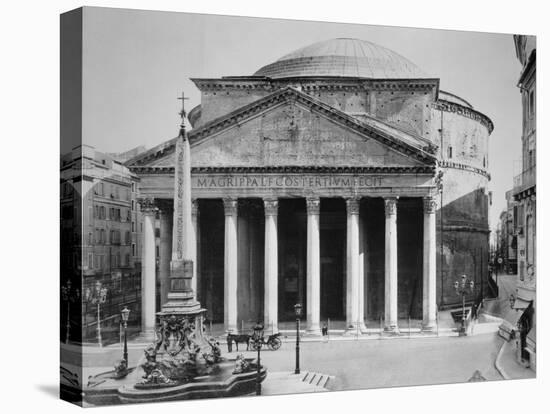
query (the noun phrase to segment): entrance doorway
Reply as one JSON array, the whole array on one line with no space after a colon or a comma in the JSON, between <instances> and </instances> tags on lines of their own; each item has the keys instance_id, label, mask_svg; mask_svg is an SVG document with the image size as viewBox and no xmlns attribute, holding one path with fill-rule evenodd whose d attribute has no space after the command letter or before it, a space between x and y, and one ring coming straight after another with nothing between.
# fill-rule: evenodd
<instances>
[{"instance_id":1,"label":"entrance doorway","mask_svg":"<svg viewBox=\"0 0 550 414\"><path fill-rule=\"evenodd\" d=\"M294 305L298 303L302 304L302 309L306 310L306 273L307 235L306 230L307 226L306 205L305 199L279 199L278 220L278 249L279 267L278 312L279 322L295 321Z\"/></svg>"},{"instance_id":2,"label":"entrance doorway","mask_svg":"<svg viewBox=\"0 0 550 414\"><path fill-rule=\"evenodd\" d=\"M197 283L199 287L198 298L202 306L207 309L207 318L216 324L224 321L224 210L222 200L216 199L201 199L199 202L199 212L198 225L200 236L200 243L198 247L198 260L200 265L197 272L198 279Z\"/></svg>"},{"instance_id":3,"label":"entrance doorway","mask_svg":"<svg viewBox=\"0 0 550 414\"><path fill-rule=\"evenodd\" d=\"M330 319L335 320L341 320L345 319L345 300L344 300L346 289L345 285L346 261L346 208L344 199L335 198L321 200L320 233L320 279L321 284L320 289L320 316L322 320Z\"/></svg>"}]
</instances>

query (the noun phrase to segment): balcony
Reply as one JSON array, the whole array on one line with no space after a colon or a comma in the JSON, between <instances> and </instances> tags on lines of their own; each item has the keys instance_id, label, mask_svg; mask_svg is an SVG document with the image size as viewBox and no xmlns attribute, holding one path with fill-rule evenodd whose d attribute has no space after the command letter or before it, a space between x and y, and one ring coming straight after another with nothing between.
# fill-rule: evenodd
<instances>
[{"instance_id":1,"label":"balcony","mask_svg":"<svg viewBox=\"0 0 550 414\"><path fill-rule=\"evenodd\" d=\"M520 174L514 177L514 183L513 194L516 195L536 185L536 164L530 168L524 171Z\"/></svg>"}]
</instances>

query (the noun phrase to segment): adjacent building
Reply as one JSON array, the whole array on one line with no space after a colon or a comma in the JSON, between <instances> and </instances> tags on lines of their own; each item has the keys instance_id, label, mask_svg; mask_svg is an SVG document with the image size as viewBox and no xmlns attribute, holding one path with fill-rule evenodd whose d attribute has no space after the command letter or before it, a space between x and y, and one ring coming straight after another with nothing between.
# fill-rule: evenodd
<instances>
[{"instance_id":1,"label":"adjacent building","mask_svg":"<svg viewBox=\"0 0 550 414\"><path fill-rule=\"evenodd\" d=\"M141 277L141 218L137 201L137 194L139 178L121 163L89 146L84 145L61 157L61 250L63 255L61 259L61 279L73 281L73 295L79 295L82 305L81 315L82 337L78 340L95 342L97 335L98 311L94 301L97 297L96 286L99 281L106 290L105 302L100 304L100 317L103 340L118 339L120 311L126 305L131 311L131 326L139 328ZM73 314L78 316L78 310L73 305ZM78 327L72 333L77 335Z\"/></svg>"},{"instance_id":2,"label":"adjacent building","mask_svg":"<svg viewBox=\"0 0 550 414\"><path fill-rule=\"evenodd\" d=\"M488 142L493 122L464 99L439 89L439 77L428 75L405 57L376 44L356 39L334 39L307 46L259 69L254 75L192 79L201 93L201 104L189 112L192 169L193 223L195 290L210 319L223 323L227 331L237 331L243 322L262 320L275 331L279 323L294 320L294 304L304 305L307 333L320 334L321 323L327 319L345 321L346 330L356 332L381 322L387 332L396 332L408 317L419 322L426 331L436 329L438 309L459 306L461 299L455 292L454 282L464 274L475 281L475 290L466 298L470 303L487 291L488 236ZM168 286L173 235L182 229L173 216L174 192L182 190L174 180L177 137L138 155L125 164L137 178L144 223L142 250L143 280L154 280L156 248L154 221L159 217L158 262L161 296ZM148 301L159 293L147 291L141 296ZM147 302L143 309L156 309Z\"/></svg>"},{"instance_id":3,"label":"adjacent building","mask_svg":"<svg viewBox=\"0 0 550 414\"><path fill-rule=\"evenodd\" d=\"M518 213L517 218L518 258L517 307L526 309L521 328L520 352L523 360L535 369L536 365L536 320L535 316L536 300L536 40L535 36L515 35L514 40L517 57L522 64L522 68L518 82L521 95L523 114L521 143L522 141L522 172L514 178L513 196L517 204Z\"/></svg>"},{"instance_id":4,"label":"adjacent building","mask_svg":"<svg viewBox=\"0 0 550 414\"><path fill-rule=\"evenodd\" d=\"M517 246L518 222L518 204L514 199L512 190L506 192L506 209L502 211L499 217L497 248L497 270L504 273L516 275L518 271L517 260ZM501 258L501 263L498 263L498 258Z\"/></svg>"}]
</instances>

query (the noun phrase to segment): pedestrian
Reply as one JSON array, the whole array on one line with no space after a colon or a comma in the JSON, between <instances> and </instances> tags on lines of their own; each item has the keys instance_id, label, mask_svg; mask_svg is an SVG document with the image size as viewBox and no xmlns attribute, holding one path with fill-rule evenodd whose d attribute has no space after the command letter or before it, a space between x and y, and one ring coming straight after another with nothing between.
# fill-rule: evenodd
<instances>
[{"instance_id":1,"label":"pedestrian","mask_svg":"<svg viewBox=\"0 0 550 414\"><path fill-rule=\"evenodd\" d=\"M323 324L322 331L322 336L327 336L328 334L328 328L326 324Z\"/></svg>"}]
</instances>

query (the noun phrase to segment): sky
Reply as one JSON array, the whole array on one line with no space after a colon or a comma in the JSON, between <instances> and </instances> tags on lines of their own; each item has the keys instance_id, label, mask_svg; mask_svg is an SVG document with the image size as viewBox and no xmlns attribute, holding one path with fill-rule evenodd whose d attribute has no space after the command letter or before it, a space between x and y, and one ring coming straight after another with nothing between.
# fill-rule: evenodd
<instances>
[{"instance_id":1,"label":"sky","mask_svg":"<svg viewBox=\"0 0 550 414\"><path fill-rule=\"evenodd\" d=\"M183 90L190 99L185 103L188 111L200 103L200 92L189 79L252 74L261 67L292 51L315 42L340 37L356 38L376 43L403 55L429 74L440 79L440 88L464 98L493 121L495 128L490 138L489 155L490 189L493 193L493 203L490 209L490 226L494 228L505 205L505 192L512 187L513 176L521 172L521 109L520 92L516 85L522 67L516 57L512 35L472 32L269 19L103 8L86 8L84 13L83 66L83 142L105 152L122 152L142 144L149 148L177 135L181 102L177 98Z\"/></svg>"}]
</instances>

